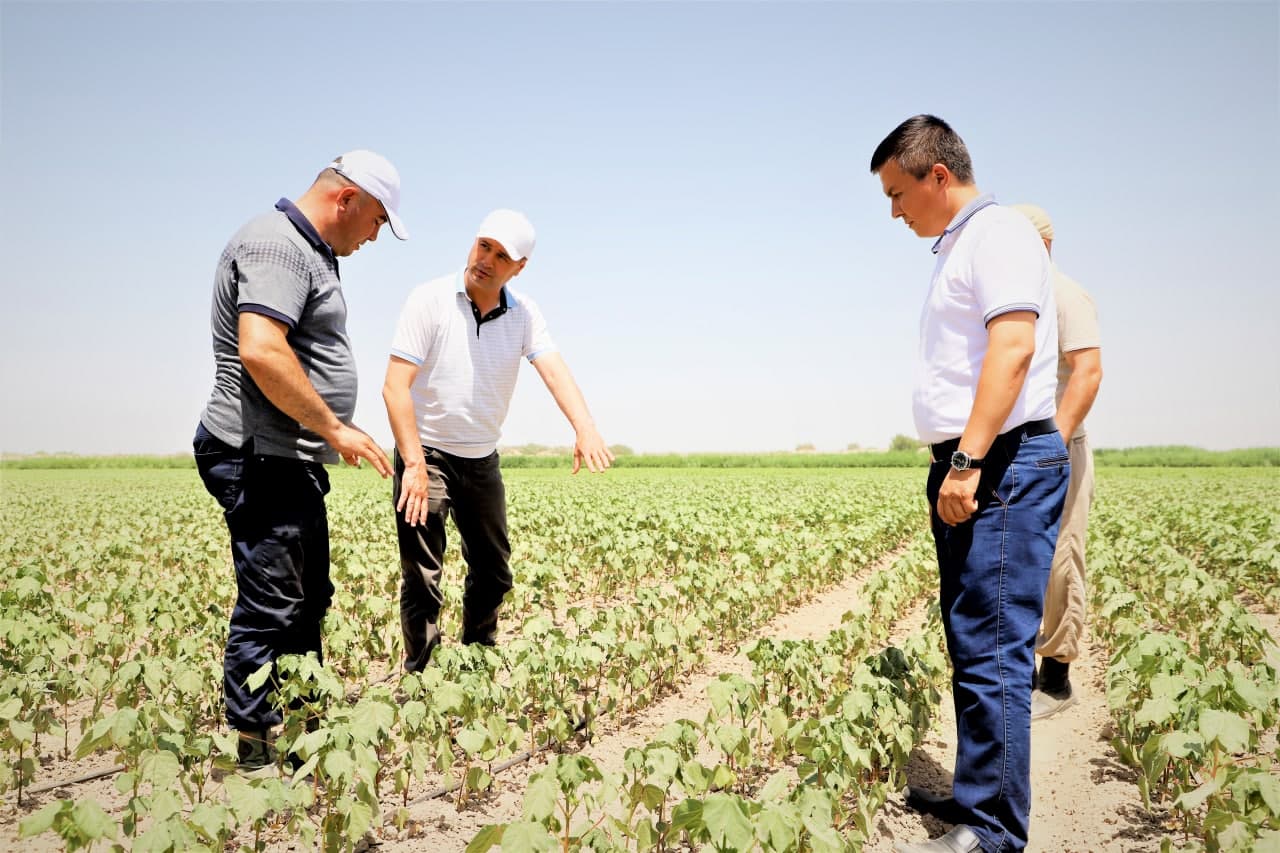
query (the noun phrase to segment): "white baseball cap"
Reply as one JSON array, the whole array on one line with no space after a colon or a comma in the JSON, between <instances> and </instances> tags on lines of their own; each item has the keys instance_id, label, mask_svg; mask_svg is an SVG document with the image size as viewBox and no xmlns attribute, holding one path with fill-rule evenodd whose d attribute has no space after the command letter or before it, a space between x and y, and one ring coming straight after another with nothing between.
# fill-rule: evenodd
<instances>
[{"instance_id":1,"label":"white baseball cap","mask_svg":"<svg viewBox=\"0 0 1280 853\"><path fill-rule=\"evenodd\" d=\"M477 231L477 238L489 238L499 242L513 260L518 261L530 256L535 244L535 233L532 225L522 213L507 209L498 209L487 215Z\"/></svg>"},{"instance_id":2,"label":"white baseball cap","mask_svg":"<svg viewBox=\"0 0 1280 853\"><path fill-rule=\"evenodd\" d=\"M409 235L398 215L398 206L400 198L400 177L394 166L382 156L372 151L360 149L348 152L336 158L328 167L347 178L383 205L393 234L401 240L407 240Z\"/></svg>"}]
</instances>

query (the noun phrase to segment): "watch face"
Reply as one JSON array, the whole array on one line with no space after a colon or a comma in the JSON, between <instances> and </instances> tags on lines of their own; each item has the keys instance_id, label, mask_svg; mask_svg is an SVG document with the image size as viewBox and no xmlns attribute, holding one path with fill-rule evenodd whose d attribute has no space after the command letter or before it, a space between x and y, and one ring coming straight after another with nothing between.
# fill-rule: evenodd
<instances>
[{"instance_id":1,"label":"watch face","mask_svg":"<svg viewBox=\"0 0 1280 853\"><path fill-rule=\"evenodd\" d=\"M951 457L951 467L957 470L967 470L970 468L971 458L968 453L961 451L955 451Z\"/></svg>"}]
</instances>

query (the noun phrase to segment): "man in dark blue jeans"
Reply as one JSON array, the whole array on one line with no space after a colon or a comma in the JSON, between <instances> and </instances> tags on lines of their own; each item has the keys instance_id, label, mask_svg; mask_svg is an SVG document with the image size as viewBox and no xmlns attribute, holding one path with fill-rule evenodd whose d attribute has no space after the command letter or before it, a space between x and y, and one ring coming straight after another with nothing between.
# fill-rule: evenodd
<instances>
[{"instance_id":1,"label":"man in dark blue jeans","mask_svg":"<svg viewBox=\"0 0 1280 853\"><path fill-rule=\"evenodd\" d=\"M337 261L374 239L385 222L400 239L408 237L398 218L399 175L387 160L370 151L352 151L326 167L296 203L282 198L273 211L251 220L226 244L216 270L211 321L216 370L214 388L192 442L202 480L222 507L230 535L238 589L224 658L224 690L228 724L240 733L239 764L246 775L266 775L277 769L269 732L281 719L268 700L269 682L251 691L247 678L283 654L321 654L321 625L332 596L325 497L330 486L324 463L369 461L385 477L391 474L389 461L373 439L350 423L358 390Z\"/></svg>"},{"instance_id":2,"label":"man in dark blue jeans","mask_svg":"<svg viewBox=\"0 0 1280 853\"><path fill-rule=\"evenodd\" d=\"M1030 708L1035 647L1069 474L1068 453L1054 422L1057 356L1057 321L1048 255L1027 219L978 192L969 155L960 137L942 119L922 114L902 123L878 145L870 163L891 202L891 213L920 236L932 238L937 261L923 313L913 406L917 430L933 453L927 488L940 572L940 607L953 673L952 683L957 723L957 751L952 796L943 798L908 789L908 803L938 812L956 826L939 839L896 846L901 853L968 853L1024 850L1028 840L1030 803Z\"/></svg>"}]
</instances>

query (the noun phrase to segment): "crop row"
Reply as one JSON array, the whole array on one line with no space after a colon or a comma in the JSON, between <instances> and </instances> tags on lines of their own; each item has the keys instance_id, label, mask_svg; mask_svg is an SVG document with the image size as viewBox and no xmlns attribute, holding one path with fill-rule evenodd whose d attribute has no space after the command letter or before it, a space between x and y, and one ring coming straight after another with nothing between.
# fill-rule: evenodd
<instances>
[{"instance_id":1,"label":"crop row","mask_svg":"<svg viewBox=\"0 0 1280 853\"><path fill-rule=\"evenodd\" d=\"M1274 536L1278 526L1274 492L1257 487L1262 482L1243 477L1215 483L1221 492L1206 510L1196 491L1178 484L1135 477L1126 490L1108 489L1091 525L1090 568L1095 631L1113 651L1107 677L1107 695L1117 731L1113 744L1121 760L1135 768L1143 801L1168 803L1180 831L1181 840L1166 839L1163 850L1280 850L1280 748L1269 755L1261 749L1269 735L1274 740L1280 705L1274 642L1256 617L1240 602L1241 595L1275 605Z\"/></svg>"},{"instance_id":2,"label":"crop row","mask_svg":"<svg viewBox=\"0 0 1280 853\"><path fill-rule=\"evenodd\" d=\"M910 637L902 649L891 647L867 657L868 651L884 643L895 617L933 585L936 574L930 545L919 537L914 546L865 584L859 607L846 615L841 627L821 639L801 641L762 639L748 645L746 653L754 665L751 679L725 673L707 686L709 709L704 719L674 721L648 743L627 750L621 773L608 772L585 754L558 756L529 781L521 821L484 828L469 845L467 853L482 853L497 844L504 850L665 850L706 845L716 850L824 851L859 850L870 833L873 816L891 791L900 787L907 758L927 729L939 698L937 687L946 672L935 605L925 630Z\"/></svg>"},{"instance_id":3,"label":"crop row","mask_svg":"<svg viewBox=\"0 0 1280 853\"><path fill-rule=\"evenodd\" d=\"M920 510L912 491L862 475L857 489L833 490L798 477L769 477L767 495L739 477L693 478L676 500L666 478L636 477L623 500L593 501L587 489L531 488L529 504L511 501L525 516L528 559L515 555L518 596L508 614L515 631L498 650L442 646L426 674L402 679L397 690L369 679L372 661L393 666L399 652L391 596L397 571L373 567L382 545L349 535L379 525L386 503L377 486L332 506L338 598L326 626L326 668L306 659L287 662L275 687L287 714L281 745L292 745L311 763L313 785L260 787L225 778L225 803L210 795L234 753L234 740L218 730L220 637L224 637L226 569L218 530L202 527L188 494L161 503L173 524L193 526L182 543L161 538L164 527L128 501L117 501L118 519L97 513L69 516L92 530L117 532L94 556L111 597L102 602L71 582L75 571L63 561L77 548L65 536L44 538L54 558L35 556L10 539L4 552L20 581L0 593L6 631L0 652L15 667L0 685L0 744L10 753L10 788L32 781L43 735L82 759L104 749L126 768L116 787L124 801L119 829L138 848L219 847L238 830L320 834L327 847L351 843L369 828L384 797L406 803L411 786L439 773L462 782L460 797L489 785L487 764L524 746L564 743L592 717L642 708L684 678L711 648L733 645L773 615L863 567L901 539ZM23 824L27 833L52 830L73 838L82 825L113 831L88 802L55 802ZM623 595L626 606L592 607L589 598ZM567 568L545 570L553 553L562 556ZM200 572L185 563L198 555L205 561ZM533 488L553 482L529 478ZM139 498L155 501L154 488Z\"/></svg>"}]
</instances>

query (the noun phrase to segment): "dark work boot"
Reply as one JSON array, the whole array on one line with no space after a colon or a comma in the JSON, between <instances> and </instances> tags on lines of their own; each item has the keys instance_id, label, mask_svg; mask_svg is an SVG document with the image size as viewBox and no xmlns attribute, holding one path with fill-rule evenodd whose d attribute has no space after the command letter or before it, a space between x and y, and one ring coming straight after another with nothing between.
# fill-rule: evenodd
<instances>
[{"instance_id":1,"label":"dark work boot","mask_svg":"<svg viewBox=\"0 0 1280 853\"><path fill-rule=\"evenodd\" d=\"M908 785L902 792L907 805L915 811L935 816L947 823L956 824L962 823L965 816L953 797L938 795L919 787Z\"/></svg>"},{"instance_id":2,"label":"dark work boot","mask_svg":"<svg viewBox=\"0 0 1280 853\"><path fill-rule=\"evenodd\" d=\"M487 646L496 646L499 608L495 608L492 612L485 614L475 614L469 611L464 606L463 615L463 627L460 639L463 644L479 644Z\"/></svg>"},{"instance_id":3,"label":"dark work boot","mask_svg":"<svg viewBox=\"0 0 1280 853\"><path fill-rule=\"evenodd\" d=\"M238 758L237 772L240 776L251 779L271 778L279 775L276 755L269 738L269 732L256 730L238 731L237 760Z\"/></svg>"}]
</instances>

